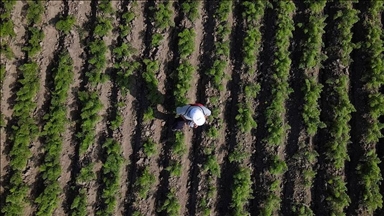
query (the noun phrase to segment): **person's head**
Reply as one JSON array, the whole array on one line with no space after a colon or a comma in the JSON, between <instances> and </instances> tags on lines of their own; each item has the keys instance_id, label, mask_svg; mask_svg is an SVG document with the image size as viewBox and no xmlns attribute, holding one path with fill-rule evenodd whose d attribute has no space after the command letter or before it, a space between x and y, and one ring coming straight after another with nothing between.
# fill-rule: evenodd
<instances>
[{"instance_id":1,"label":"person's head","mask_svg":"<svg viewBox=\"0 0 384 216\"><path fill-rule=\"evenodd\" d=\"M198 126L200 126L204 124L206 120L205 117L204 113L200 109L196 107L197 108L192 108L190 112L190 116L191 116L193 122Z\"/></svg>"}]
</instances>

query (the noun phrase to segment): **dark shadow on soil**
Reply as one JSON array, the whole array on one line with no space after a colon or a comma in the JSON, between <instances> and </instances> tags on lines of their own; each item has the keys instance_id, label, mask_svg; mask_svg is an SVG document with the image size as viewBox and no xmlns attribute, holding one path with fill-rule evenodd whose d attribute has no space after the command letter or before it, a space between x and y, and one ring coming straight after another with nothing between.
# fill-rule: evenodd
<instances>
[{"instance_id":1,"label":"dark shadow on soil","mask_svg":"<svg viewBox=\"0 0 384 216\"><path fill-rule=\"evenodd\" d=\"M228 126L225 132L226 135L225 140L227 148L227 152L232 152L237 144L236 136L238 131L235 117L238 113L239 93L242 90L240 85L241 81L240 77L243 60L243 52L242 54L243 41L245 36L243 22L241 17L242 9L241 4L235 4L233 11L234 24L233 24L230 36L230 61L233 62L233 71L231 79L227 84L227 88L231 93L225 105L225 120ZM237 170L237 166L234 164L229 162L228 155L226 155L221 166L221 178L218 179L218 193L217 202L215 208L219 215L227 215L230 210L230 203L232 199L232 192L230 188L233 183L233 174ZM218 151L222 151L220 148Z\"/></svg>"},{"instance_id":2,"label":"dark shadow on soil","mask_svg":"<svg viewBox=\"0 0 384 216\"><path fill-rule=\"evenodd\" d=\"M368 122L363 116L368 112L366 104L368 104L367 100L368 96L367 92L363 90L363 82L361 81L365 70L366 60L362 57L366 54L360 49L355 49L351 54L353 61L351 65L349 73L350 83L350 99L356 110L356 112L352 113L352 117L350 122L351 128L351 142L348 147L348 154L350 158L350 161L346 162L346 177L348 192L351 202L347 210L347 215L357 215L358 211L359 201L362 195L361 188L358 183L359 178L358 178L356 170L357 166L365 151L361 142L362 136L365 132L364 130L367 126ZM352 42L357 43L365 40L365 29L363 26L363 16L367 10L367 2L361 1L355 7L362 12L359 14L360 20L355 25L352 30L353 34Z\"/></svg>"},{"instance_id":3,"label":"dark shadow on soil","mask_svg":"<svg viewBox=\"0 0 384 216\"><path fill-rule=\"evenodd\" d=\"M276 16L275 11L270 8L265 8L264 17L262 21L262 26L260 30L262 34L262 40L261 51L259 54L259 59L257 67L259 84L260 82L261 89L256 99L259 105L257 109L258 113L256 120L257 124L256 132L255 153L251 156L251 160L254 165L254 169L252 176L253 183L252 188L253 191L252 196L255 198L250 201L250 209L251 215L259 215L261 202L265 196L264 186L265 184L264 175L267 164L266 152L264 140L267 136L265 111L268 106L272 90L270 87L271 85L271 71L270 67L273 61L274 45L275 41L274 40Z\"/></svg>"},{"instance_id":4,"label":"dark shadow on soil","mask_svg":"<svg viewBox=\"0 0 384 216\"><path fill-rule=\"evenodd\" d=\"M206 87L208 85L209 79L206 74L206 71L208 71L212 64L212 52L214 45L214 31L215 21L213 17L217 3L217 1L209 1L200 3L203 4L203 12L200 14L206 14L207 16L203 21L204 30L205 34L204 34L200 48L203 54L199 56L199 60L198 73L200 74L200 78L198 81L196 96L197 102L204 104L207 102ZM188 185L191 185L188 189L188 193L187 210L188 215L196 215L199 191L198 189L200 180L199 175L201 170L198 165L203 163L206 159L206 157L203 152L203 131L207 131L206 130L208 126L205 125L194 130L194 133L192 139L192 149L190 150L189 159L192 162L188 178Z\"/></svg>"},{"instance_id":5,"label":"dark shadow on soil","mask_svg":"<svg viewBox=\"0 0 384 216\"><path fill-rule=\"evenodd\" d=\"M295 153L297 153L299 147L298 145L300 133L303 129L302 106L300 105L304 104L304 95L301 89L304 84L304 72L299 66L302 55L302 42L306 37L302 28L301 28L296 25L293 34L293 38L290 46L292 63L291 64L291 73L289 79L289 84L293 91L290 95L286 103L287 112L286 113L286 120L290 126L290 130L287 137L285 152L285 160L289 170L284 175L283 179L284 184L282 188L283 195L282 196L282 201L281 212L285 215L293 215L292 208L294 204L295 177L297 174L298 168L293 157ZM295 24L300 23L305 23L306 17L304 12L306 7L303 1L295 1L296 9L296 13L293 18Z\"/></svg>"}]
</instances>

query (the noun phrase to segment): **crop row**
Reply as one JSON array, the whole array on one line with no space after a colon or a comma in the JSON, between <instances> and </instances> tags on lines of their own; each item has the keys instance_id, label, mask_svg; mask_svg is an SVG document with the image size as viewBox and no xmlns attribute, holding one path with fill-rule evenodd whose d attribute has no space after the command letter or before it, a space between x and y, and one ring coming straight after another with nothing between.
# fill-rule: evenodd
<instances>
[{"instance_id":1,"label":"crop row","mask_svg":"<svg viewBox=\"0 0 384 216\"><path fill-rule=\"evenodd\" d=\"M117 197L120 196L119 192L120 188L121 170L124 162L124 158L122 154L121 143L116 140L114 135L123 123L122 108L126 106L119 95L120 92L122 96L126 95L130 86L129 80L133 72L139 68L139 62L133 62L129 60L135 51L125 39L131 30L132 21L134 20L135 15L131 9L121 14L120 22L118 28L119 33L118 42L111 52L113 53L114 69L110 78L117 92L115 96L110 98L111 105L108 117L108 136L103 144L102 175L101 179L102 185L100 197L100 207L96 213L98 215L114 215L117 204ZM104 25L108 29L102 28L105 32L101 37L108 35L112 28L112 24L113 15L117 15L111 5L111 1L108 0L104 1L100 1L98 7L104 18ZM96 25L95 31L98 30Z\"/></svg>"},{"instance_id":2,"label":"crop row","mask_svg":"<svg viewBox=\"0 0 384 216\"><path fill-rule=\"evenodd\" d=\"M211 83L216 90L220 91L224 90L223 81L225 77L225 69L227 65L227 61L226 60L229 56L230 45L229 44L228 36L230 32L230 27L228 21L228 16L232 9L232 1L224 1L219 3L217 10L215 14L217 25L215 29L216 35L216 40L214 48L214 56L215 54L213 65L211 69L207 71L207 75L211 76ZM214 106L217 104L213 104Z\"/></svg>"},{"instance_id":3,"label":"crop row","mask_svg":"<svg viewBox=\"0 0 384 216\"><path fill-rule=\"evenodd\" d=\"M99 97L98 92L91 88L107 80L107 76L103 73L106 66L106 59L105 55L107 51L107 47L103 39L112 29L111 19L110 17L113 11L110 1L106 0L98 1L97 10L97 14L95 23L92 30L93 34L89 35L91 41L88 45L88 58L87 63L89 66L85 75L88 79L87 81L88 85L84 91L78 92L78 99L80 103L80 129L76 136L79 144L78 149L80 171L75 178L76 182L73 188L76 194L71 204L71 214L76 215L83 216L87 214L86 208L87 206L87 183L88 183L96 178L95 174L93 171L93 162L85 159L89 148L95 142L96 136L96 132L95 131L96 125L101 119L99 112L103 107L103 105ZM103 150L106 151L111 147L115 146L115 142L110 142L106 141L103 146ZM103 212L109 210L104 204L100 212ZM104 175L106 169L103 163L103 169ZM107 202L106 198L101 200L105 203ZM109 190L104 188L103 192L108 191ZM110 184L106 186L113 186ZM107 158L105 162L109 160ZM110 153L114 154L115 152Z\"/></svg>"},{"instance_id":4,"label":"crop row","mask_svg":"<svg viewBox=\"0 0 384 216\"><path fill-rule=\"evenodd\" d=\"M4 58L11 59L13 58L13 52L8 42L14 37L16 36L15 32L14 31L14 26L11 13L16 1L4 1L3 0L2 5L0 12L1 13L0 17L0 21L2 25L0 29L0 48L1 58L6 57ZM0 65L0 85L2 86L6 73L6 65L4 61L2 59ZM0 128L5 127L6 122L5 124L3 113L0 113Z\"/></svg>"},{"instance_id":5,"label":"crop row","mask_svg":"<svg viewBox=\"0 0 384 216\"><path fill-rule=\"evenodd\" d=\"M380 185L383 179L380 170L379 165L381 162L375 150L375 146L383 136L382 130L384 126L379 120L379 117L384 115L384 95L380 93L380 89L384 84L384 80L383 73L384 69L383 52L384 50L382 36L382 28L380 20L380 15L384 8L382 1L370 1L368 7L367 13L364 21L364 25L367 32L365 40L362 45L362 49L366 53L368 58L367 63L368 64L366 76L362 79L365 84L365 89L368 93L368 115L366 116L367 126L363 135L362 141L363 149L366 149L364 154L360 160L357 169L357 173L359 177L359 183L362 188L362 193L360 199L360 205L368 214L372 214L377 209L383 206L382 194L380 192Z\"/></svg>"},{"instance_id":6,"label":"crop row","mask_svg":"<svg viewBox=\"0 0 384 216\"><path fill-rule=\"evenodd\" d=\"M260 89L260 85L256 81L257 78L255 74L257 59L261 42L260 22L263 16L266 5L265 1L244 1L241 5L243 8L242 17L245 21L245 36L242 49L243 59L243 67L245 72L243 76L248 77L243 79L241 92L243 92L243 98L239 101L238 108L238 113L235 118L240 132L238 135L238 143L234 151L230 153L229 158L230 162L234 164L237 168L234 174L234 180L232 188L232 195L231 206L234 215L249 215L245 208L250 198L252 198L252 183L251 176L252 170L244 164L251 155L243 152L251 151L248 149L246 141L244 143L244 134L250 133L252 129L256 129L257 125L254 114L254 102Z\"/></svg>"},{"instance_id":7,"label":"crop row","mask_svg":"<svg viewBox=\"0 0 384 216\"><path fill-rule=\"evenodd\" d=\"M316 71L318 70L323 59L322 54L322 45L323 47L322 36L324 34L325 20L323 13L326 1L307 1L306 5L310 10L307 16L307 22L302 27L306 37L303 44L302 54L299 67L303 70L304 76L304 81L302 89L304 93L304 102L302 114L304 125L304 129L309 139L299 143L299 149L294 157L300 165L301 167L300 173L302 177L301 180L303 184L307 189L312 187L312 182L316 173L312 166L316 161L318 154L310 145L310 140L317 132L318 128L322 128L326 125L320 121L320 108L318 103L323 86L319 83ZM314 215L308 204L298 200L297 199L295 205L292 210L297 214L302 215Z\"/></svg>"},{"instance_id":8,"label":"crop row","mask_svg":"<svg viewBox=\"0 0 384 216\"><path fill-rule=\"evenodd\" d=\"M28 57L27 62L24 63L18 68L21 73L21 78L19 78L18 83L20 87L16 94L15 104L13 108L13 118L16 123L12 126L12 130L10 138L11 145L11 149L9 153L11 174L10 177L10 182L5 199L5 205L1 211L7 215L19 215L23 214L27 193L29 189L27 185L23 180L23 172L31 155L30 148L29 150L30 145L39 135L39 127L36 125L35 118L32 116L37 104L34 101L39 88L39 80L38 76L39 72L39 67L37 63L33 61L27 51L26 53ZM34 29L39 32L43 32L34 26L40 22L43 6L40 1L32 1L28 2L27 15L27 21L30 26L29 30ZM33 44L33 48L37 50L41 49L40 48L39 43ZM32 47L30 42L27 42L26 46ZM27 32L33 35L34 32Z\"/></svg>"},{"instance_id":9,"label":"crop row","mask_svg":"<svg viewBox=\"0 0 384 216\"><path fill-rule=\"evenodd\" d=\"M221 103L219 102L220 94L224 89L223 80L226 78L225 73L225 69L228 65L229 51L230 47L229 40L230 27L228 21L229 16L232 10L232 1L220 1L217 6L214 15L216 19L215 34L215 39L216 37L213 53L214 57L213 66L207 71L207 75L211 78L210 82L215 90L209 98L210 106L212 113L209 120L211 122L209 128L206 132L206 135L209 139L207 146L205 146L203 150L205 157L203 164L204 178L204 183L206 190L201 196L199 206L203 215L210 215L213 204L211 201L217 192L216 184L217 178L221 178L221 169L216 156L217 150L216 144L219 138L219 133L221 129L222 131L223 121L219 116Z\"/></svg>"},{"instance_id":10,"label":"crop row","mask_svg":"<svg viewBox=\"0 0 384 216\"><path fill-rule=\"evenodd\" d=\"M14 31L14 24L12 19L12 15L11 13L16 1L9 0L1 2L3 3L1 10L0 21L2 25L0 29L0 48L1 54L5 56L6 58L10 59L13 57L13 53L11 47L10 49L8 41L16 35ZM3 80L5 73L1 72L3 73L0 73L0 83Z\"/></svg>"},{"instance_id":11,"label":"crop row","mask_svg":"<svg viewBox=\"0 0 384 216\"><path fill-rule=\"evenodd\" d=\"M268 157L269 165L268 170L271 175L271 179L266 183L267 185L265 197L262 201L261 212L262 215L271 215L280 208L281 199L279 195L281 188L281 175L287 170L287 166L284 160L281 159L274 148L283 145L287 127L284 121L284 116L286 111L285 106L285 102L292 91L289 87L288 80L291 62L288 51L294 25L292 18L292 14L295 10L295 6L293 2L289 1L282 1L277 3L277 15L275 39L275 45L276 49L274 54L272 82L271 86L272 92L271 97L272 99L266 111L266 124L268 133L264 141L266 143L266 147L271 149L270 154Z\"/></svg>"},{"instance_id":12,"label":"crop row","mask_svg":"<svg viewBox=\"0 0 384 216\"><path fill-rule=\"evenodd\" d=\"M65 130L65 126L67 121L66 114L66 101L70 84L71 84L73 75L72 70L73 69L72 60L68 53L63 52L60 56L58 66L54 74L54 88L51 94L52 94L49 111L44 117L46 123L43 128L42 136L44 140L44 153L45 151L44 161L40 168L40 169L44 183L44 189L35 201L37 203L38 209L36 215L51 215L59 202L59 196L62 191L59 184L58 179L61 175L60 156L62 147L63 134Z\"/></svg>"},{"instance_id":13,"label":"crop row","mask_svg":"<svg viewBox=\"0 0 384 216\"><path fill-rule=\"evenodd\" d=\"M348 93L349 83L349 79L347 74L341 74L333 78L329 78L326 82L329 86L329 92L328 98L335 98L335 100L331 102L331 115L332 119L327 124L327 131L330 137L326 145L326 160L330 163L334 170L327 170L326 180L328 184L327 189L328 195L326 199L327 207L331 214L342 215L344 208L348 206L350 202L350 199L347 193L346 183L340 174L340 171L344 170L345 165L345 161L349 160L347 145L350 141L350 129L349 122L351 118L351 113L355 111L355 110L349 99ZM336 28L338 35L335 42L340 46L338 50L334 50L340 58L342 64L348 65L350 62L350 54L354 46L351 41L352 37L351 30L354 24L358 21L357 10L353 9L352 2L350 1L346 2L342 1L338 3L340 7L333 18L335 22Z\"/></svg>"},{"instance_id":14,"label":"crop row","mask_svg":"<svg viewBox=\"0 0 384 216\"><path fill-rule=\"evenodd\" d=\"M130 60L136 50L129 43L126 38L131 32L132 22L135 18L135 14L133 10L136 5L136 2L132 2L132 7L121 14L120 21L117 31L119 32L118 42L112 51L113 55L114 67L113 75L111 76L111 80L117 88L121 96L116 95L115 99L111 98L111 106L112 104L108 128L108 132L109 136L103 144L103 154L106 157L103 159L102 172L102 177L101 181L103 186L100 199L102 204L96 214L99 215L113 215L116 209L117 203L117 196L119 196L121 173L121 168L124 162L124 157L122 156L121 143L114 139L113 135L122 124L123 122L122 109L126 104L122 101L124 96L129 92L131 76L140 66L140 62ZM113 11L109 2L104 2L104 4L99 6L101 8L108 8L102 12L112 15Z\"/></svg>"}]
</instances>

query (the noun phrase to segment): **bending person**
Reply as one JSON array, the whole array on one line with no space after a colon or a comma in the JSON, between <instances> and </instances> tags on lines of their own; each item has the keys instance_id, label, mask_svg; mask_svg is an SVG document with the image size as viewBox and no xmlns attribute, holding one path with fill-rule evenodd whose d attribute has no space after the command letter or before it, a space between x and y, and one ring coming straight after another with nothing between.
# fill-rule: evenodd
<instances>
[{"instance_id":1,"label":"bending person","mask_svg":"<svg viewBox=\"0 0 384 216\"><path fill-rule=\"evenodd\" d=\"M196 104L191 104L176 108L176 114L179 116L175 119L175 123L173 125L172 130L174 131L178 130L182 130L184 126L186 123L192 128L196 128L206 123L206 118L211 115L211 111L206 107L203 105L199 103L194 103Z\"/></svg>"}]
</instances>

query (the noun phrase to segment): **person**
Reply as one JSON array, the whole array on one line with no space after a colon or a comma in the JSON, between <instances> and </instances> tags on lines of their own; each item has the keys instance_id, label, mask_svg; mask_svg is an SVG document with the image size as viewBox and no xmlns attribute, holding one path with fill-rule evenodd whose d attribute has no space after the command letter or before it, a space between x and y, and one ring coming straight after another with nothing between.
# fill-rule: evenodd
<instances>
[{"instance_id":1,"label":"person","mask_svg":"<svg viewBox=\"0 0 384 216\"><path fill-rule=\"evenodd\" d=\"M203 104L197 103L193 104L191 104L176 108L176 114L178 117L176 118L172 128L173 131L175 131L183 129L184 125L187 124L192 128L198 128L196 127L201 126L206 123L206 118L211 115L211 111L206 107Z\"/></svg>"}]
</instances>

